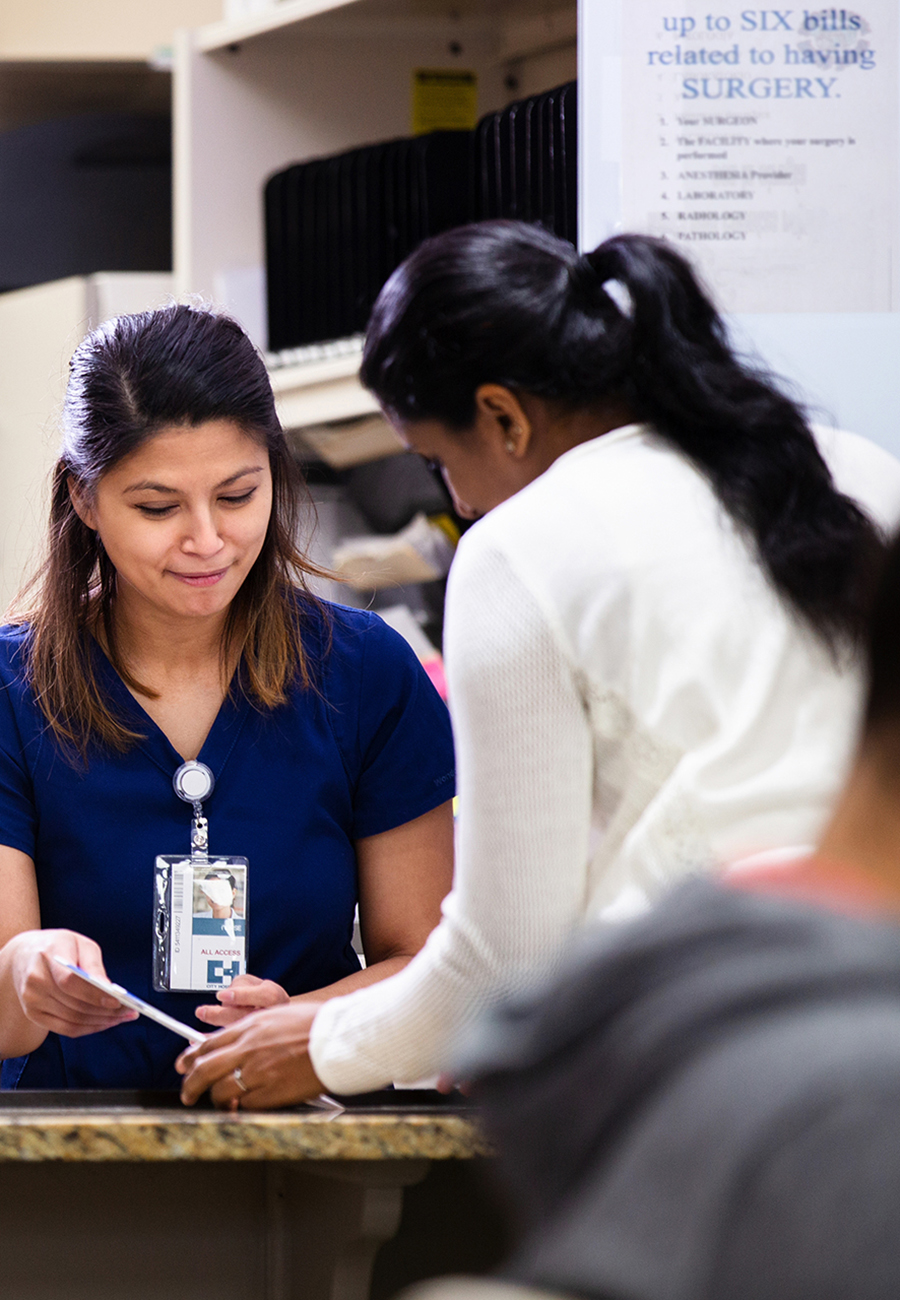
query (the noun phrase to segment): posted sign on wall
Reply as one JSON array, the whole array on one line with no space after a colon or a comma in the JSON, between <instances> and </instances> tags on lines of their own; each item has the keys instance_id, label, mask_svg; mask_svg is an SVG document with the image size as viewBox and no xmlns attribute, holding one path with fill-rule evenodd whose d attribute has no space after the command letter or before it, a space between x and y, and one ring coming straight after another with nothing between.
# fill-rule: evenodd
<instances>
[{"instance_id":1,"label":"posted sign on wall","mask_svg":"<svg viewBox=\"0 0 900 1300\"><path fill-rule=\"evenodd\" d=\"M664 235L695 257L725 308L738 312L897 311L898 223L898 0L868 0L859 8L749 8L740 0L632 0L622 6L621 51L622 93L621 215L623 228Z\"/></svg>"}]
</instances>

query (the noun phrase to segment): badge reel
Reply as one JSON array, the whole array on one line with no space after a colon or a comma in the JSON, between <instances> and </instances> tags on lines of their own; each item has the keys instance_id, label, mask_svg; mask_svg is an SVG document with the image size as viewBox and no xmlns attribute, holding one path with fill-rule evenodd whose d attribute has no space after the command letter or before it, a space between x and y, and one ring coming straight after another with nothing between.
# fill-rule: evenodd
<instances>
[{"instance_id":1,"label":"badge reel","mask_svg":"<svg viewBox=\"0 0 900 1300\"><path fill-rule=\"evenodd\" d=\"M210 856L208 849L208 822L202 804L211 796L215 783L213 773L205 764L192 760L181 765L173 776L173 786L178 797L193 807L189 855L157 855L154 867L155 915L153 961L153 988L158 991L214 991L228 986L237 975L246 973L248 861L245 857Z\"/></svg>"}]
</instances>

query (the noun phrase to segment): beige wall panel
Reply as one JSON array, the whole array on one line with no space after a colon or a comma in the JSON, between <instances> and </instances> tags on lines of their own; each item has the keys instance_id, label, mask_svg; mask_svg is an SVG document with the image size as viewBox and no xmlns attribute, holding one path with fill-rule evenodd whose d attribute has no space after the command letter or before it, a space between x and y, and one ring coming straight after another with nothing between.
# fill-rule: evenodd
<instances>
[{"instance_id":1,"label":"beige wall panel","mask_svg":"<svg viewBox=\"0 0 900 1300\"><path fill-rule=\"evenodd\" d=\"M111 0L4 0L0 7L0 58L57 60L80 59L145 59L157 46L170 44L176 28L201 26L222 17L222 0Z\"/></svg>"},{"instance_id":2,"label":"beige wall panel","mask_svg":"<svg viewBox=\"0 0 900 1300\"><path fill-rule=\"evenodd\" d=\"M171 300L172 276L164 273L105 273L86 278L76 277L0 295L0 615L39 562L49 500L48 477L59 450L59 421L70 356L89 328L114 315L142 310Z\"/></svg>"},{"instance_id":3,"label":"beige wall panel","mask_svg":"<svg viewBox=\"0 0 900 1300\"><path fill-rule=\"evenodd\" d=\"M83 335L87 321L85 282L80 276L0 296L0 542L0 613L4 610L37 560L48 499L44 487L58 448L57 419L62 400L69 356Z\"/></svg>"}]
</instances>

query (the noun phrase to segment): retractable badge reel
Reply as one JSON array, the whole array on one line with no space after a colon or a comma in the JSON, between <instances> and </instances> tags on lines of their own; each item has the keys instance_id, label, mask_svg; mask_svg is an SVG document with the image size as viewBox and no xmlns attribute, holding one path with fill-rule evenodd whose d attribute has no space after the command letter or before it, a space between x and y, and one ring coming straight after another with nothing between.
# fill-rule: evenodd
<instances>
[{"instance_id":1,"label":"retractable badge reel","mask_svg":"<svg viewBox=\"0 0 900 1300\"><path fill-rule=\"evenodd\" d=\"M237 975L246 973L248 859L238 856L209 856L209 828L203 805L211 797L216 783L212 772L205 764L192 760L180 765L173 777L173 789L180 799L191 806L190 855L157 855L154 867L155 903L153 986L157 991L209 991L227 987Z\"/></svg>"}]
</instances>

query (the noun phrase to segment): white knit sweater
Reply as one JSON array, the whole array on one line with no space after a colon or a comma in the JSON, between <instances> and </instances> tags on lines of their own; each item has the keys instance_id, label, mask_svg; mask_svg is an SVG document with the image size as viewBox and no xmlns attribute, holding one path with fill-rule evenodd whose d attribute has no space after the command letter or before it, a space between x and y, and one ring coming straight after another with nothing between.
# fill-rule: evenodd
<instances>
[{"instance_id":1,"label":"white knit sweater","mask_svg":"<svg viewBox=\"0 0 900 1300\"><path fill-rule=\"evenodd\" d=\"M647 428L633 424L568 451L541 477L474 526L463 539L452 570L447 596L446 657L457 754L460 802L455 882L438 928L406 970L383 982L325 1004L314 1021L310 1054L317 1074L331 1091L354 1092L431 1074L449 1065L459 1032L488 1005L550 972L573 929L587 918L625 916L639 909L682 874L752 853L813 843L849 762L860 697L860 674L854 666L839 669L818 639L786 609L698 471ZM886 530L900 522L900 463L869 442L850 434L819 430L820 444L839 488L856 498Z\"/></svg>"}]
</instances>

